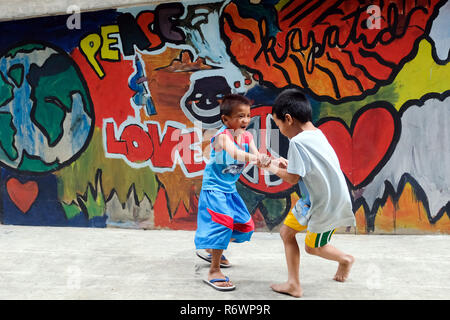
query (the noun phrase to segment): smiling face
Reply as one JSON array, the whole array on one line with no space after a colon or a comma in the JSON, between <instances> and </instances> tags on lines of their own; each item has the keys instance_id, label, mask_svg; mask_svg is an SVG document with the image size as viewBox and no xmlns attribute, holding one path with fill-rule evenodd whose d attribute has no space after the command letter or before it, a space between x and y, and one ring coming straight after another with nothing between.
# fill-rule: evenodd
<instances>
[{"instance_id":1,"label":"smiling face","mask_svg":"<svg viewBox=\"0 0 450 320\"><path fill-rule=\"evenodd\" d=\"M234 130L236 133L241 132L247 128L249 124L251 119L250 110L250 105L240 104L233 108L231 115L222 115L222 119L224 124L230 129Z\"/></svg>"}]
</instances>

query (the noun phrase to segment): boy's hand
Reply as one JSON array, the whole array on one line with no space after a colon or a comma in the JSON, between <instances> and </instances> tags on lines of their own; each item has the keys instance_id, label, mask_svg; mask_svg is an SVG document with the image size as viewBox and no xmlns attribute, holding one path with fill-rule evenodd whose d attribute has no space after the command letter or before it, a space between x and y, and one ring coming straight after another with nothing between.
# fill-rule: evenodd
<instances>
[{"instance_id":1,"label":"boy's hand","mask_svg":"<svg viewBox=\"0 0 450 320\"><path fill-rule=\"evenodd\" d=\"M276 166L283 169L287 169L288 164L288 160L282 157L276 159L272 159L272 163Z\"/></svg>"},{"instance_id":2,"label":"boy's hand","mask_svg":"<svg viewBox=\"0 0 450 320\"><path fill-rule=\"evenodd\" d=\"M258 154L258 157L256 165L259 167L265 168L269 166L270 165L272 160L271 159L268 155L264 154Z\"/></svg>"}]
</instances>

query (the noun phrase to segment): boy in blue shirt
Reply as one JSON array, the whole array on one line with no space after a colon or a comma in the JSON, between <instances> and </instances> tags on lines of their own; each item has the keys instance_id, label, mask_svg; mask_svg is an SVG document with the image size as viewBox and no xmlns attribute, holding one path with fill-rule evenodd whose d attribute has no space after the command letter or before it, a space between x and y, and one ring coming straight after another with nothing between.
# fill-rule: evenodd
<instances>
[{"instance_id":1,"label":"boy in blue shirt","mask_svg":"<svg viewBox=\"0 0 450 320\"><path fill-rule=\"evenodd\" d=\"M260 155L250 132L246 131L251 119L250 113L251 101L240 95L231 94L224 97L220 106L220 113L223 125L211 140L211 149L210 158L205 168L198 205L197 228L195 235L195 243L196 249L208 249L211 254L211 263L208 278L203 281L220 291L226 291L235 289L235 285L221 272L220 263L223 258L222 253L227 247L230 241L239 243L249 241L254 230L254 223L246 206L236 189L236 183L245 166L249 162L267 166L270 162L270 158L266 155Z\"/></svg>"}]
</instances>

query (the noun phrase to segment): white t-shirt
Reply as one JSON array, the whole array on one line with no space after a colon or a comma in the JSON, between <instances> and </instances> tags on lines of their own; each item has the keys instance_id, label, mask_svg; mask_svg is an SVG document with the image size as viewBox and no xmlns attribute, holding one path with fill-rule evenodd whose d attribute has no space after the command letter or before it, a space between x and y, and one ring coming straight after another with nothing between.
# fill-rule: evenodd
<instances>
[{"instance_id":1,"label":"white t-shirt","mask_svg":"<svg viewBox=\"0 0 450 320\"><path fill-rule=\"evenodd\" d=\"M349 191L336 154L334 150L320 129L315 130L307 130L298 134L290 140L288 155L288 162L287 172L299 175L308 189L311 203L310 210L311 217L309 221L307 231L315 233L323 233L339 227L350 226L356 226Z\"/></svg>"}]
</instances>

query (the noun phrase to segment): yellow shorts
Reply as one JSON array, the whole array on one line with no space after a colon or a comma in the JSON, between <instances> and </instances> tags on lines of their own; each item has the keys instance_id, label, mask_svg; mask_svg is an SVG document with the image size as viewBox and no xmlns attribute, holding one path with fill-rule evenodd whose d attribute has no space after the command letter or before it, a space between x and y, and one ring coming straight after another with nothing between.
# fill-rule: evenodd
<instances>
[{"instance_id":1,"label":"yellow shorts","mask_svg":"<svg viewBox=\"0 0 450 320\"><path fill-rule=\"evenodd\" d=\"M307 231L305 239L305 244L309 247L314 248L321 247L325 245L330 242L331 237L335 231L335 229L322 233L312 233ZM300 224L299 223L291 211L290 211L284 220L284 224L289 227L297 231L304 231L307 227Z\"/></svg>"}]
</instances>

